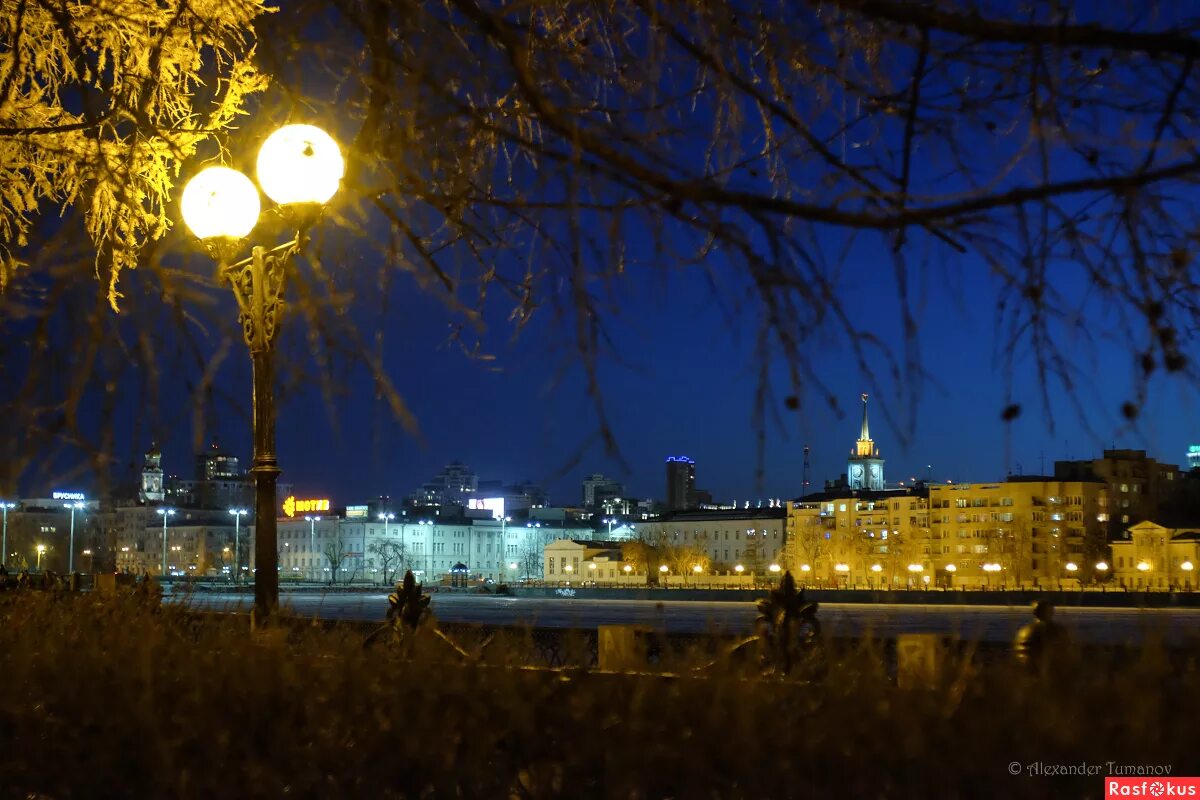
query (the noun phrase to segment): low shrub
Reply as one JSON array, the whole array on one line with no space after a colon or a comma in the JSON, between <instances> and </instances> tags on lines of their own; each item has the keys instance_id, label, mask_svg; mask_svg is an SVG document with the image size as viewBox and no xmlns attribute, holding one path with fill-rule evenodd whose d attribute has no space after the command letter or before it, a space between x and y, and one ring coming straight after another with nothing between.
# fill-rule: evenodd
<instances>
[{"instance_id":1,"label":"low shrub","mask_svg":"<svg viewBox=\"0 0 1200 800\"><path fill-rule=\"evenodd\" d=\"M1041 777L1025 773L1025 765L1171 764L1174 775L1200 773L1194 742L1200 699L1195 658L1151 645L1123 662L1067 654L1050 674L1041 674L1001 661L954 657L935 686L898 689L876 642L827 650L818 681L802 668L786 679L760 677L748 661L696 655L673 676L528 668L520 635L503 637L484 647L482 658L465 659L430 635L408 642L403 658L385 637L365 648L361 630L303 624L251 634L244 618L194 615L131 598L63 597L35 594L0 599L0 796L78 798L123 796L201 798L471 798L1102 797L1101 776ZM486 639L464 647L475 654Z\"/></svg>"}]
</instances>

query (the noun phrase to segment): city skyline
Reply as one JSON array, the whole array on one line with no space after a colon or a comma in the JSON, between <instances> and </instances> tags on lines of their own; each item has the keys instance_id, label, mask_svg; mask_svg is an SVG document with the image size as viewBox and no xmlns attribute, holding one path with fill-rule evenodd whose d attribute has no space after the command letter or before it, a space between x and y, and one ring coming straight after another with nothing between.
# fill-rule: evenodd
<instances>
[{"instance_id":1,"label":"city skyline","mask_svg":"<svg viewBox=\"0 0 1200 800\"><path fill-rule=\"evenodd\" d=\"M419 459L395 471L396 475L415 476L411 481L401 478L384 486L380 475L379 492L363 488L359 475L328 475L323 481L320 469L307 469L304 482L293 481L286 470L284 483L294 486L297 495L333 497L336 504L352 504L387 496L398 504L449 464L459 462L470 468L483 481L498 482L507 487L528 480L547 489L551 504L577 505L582 481L596 473L625 484L628 498L666 500L662 466L672 456L666 455L636 467L633 474L642 476L643 484L634 483L618 471L619 466L607 461L603 468L593 468L583 461L555 481L545 482L506 466L502 456L479 449L472 451L478 459L432 453L432 448ZM1010 475L1053 475L1055 461L1097 459L1106 448L1144 450L1150 458L1187 468L1186 448L1191 442L1176 442L1176 453L1121 441L1100 444L1094 449L1064 449L1030 461L1014 460L1011 470L969 475L944 475L936 468L910 466L917 463L881 446L878 436L889 436L888 429L877 435L880 425L872 416L872 435L887 464L887 484L892 487L915 479L957 483L999 481ZM770 498L795 499L802 495L802 444L778 441L776 446L796 446L793 474L773 485L786 485L784 491L729 492L713 478L721 465L689 454L709 451L703 447L683 448L679 453L696 461L696 488L711 491L715 502L753 502ZM845 478L846 461L853 449L847 445L838 452L820 453L814 446L811 455L811 493L823 490L826 482ZM164 473L171 478L191 479L197 454L184 446L162 446ZM24 496L46 496L68 484L35 488L19 493ZM858 427L852 412L845 412L839 421L841 428ZM221 439L220 449L248 461L233 444ZM91 480L75 480L68 488L92 484ZM835 438L840 431L835 427L828 438ZM843 438L852 439L854 434L848 431ZM745 474L741 485L749 485ZM727 468L724 475L735 474ZM140 471L140 459L134 467ZM477 464L490 464L486 469Z\"/></svg>"}]
</instances>

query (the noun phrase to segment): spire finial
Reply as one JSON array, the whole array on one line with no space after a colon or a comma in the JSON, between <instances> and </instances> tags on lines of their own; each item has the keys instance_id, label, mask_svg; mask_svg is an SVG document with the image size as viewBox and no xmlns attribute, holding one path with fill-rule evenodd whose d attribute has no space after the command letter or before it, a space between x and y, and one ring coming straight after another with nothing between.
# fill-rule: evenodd
<instances>
[{"instance_id":1,"label":"spire finial","mask_svg":"<svg viewBox=\"0 0 1200 800\"><path fill-rule=\"evenodd\" d=\"M865 441L870 440L867 408L868 394L864 392L861 396L863 407L863 414L860 440Z\"/></svg>"}]
</instances>

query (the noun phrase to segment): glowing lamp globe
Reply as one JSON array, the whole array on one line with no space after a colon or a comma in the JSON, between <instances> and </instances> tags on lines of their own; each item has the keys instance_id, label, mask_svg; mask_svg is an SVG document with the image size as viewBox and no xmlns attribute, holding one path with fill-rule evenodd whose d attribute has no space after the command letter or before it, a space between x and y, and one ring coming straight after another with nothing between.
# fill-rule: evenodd
<instances>
[{"instance_id":1,"label":"glowing lamp globe","mask_svg":"<svg viewBox=\"0 0 1200 800\"><path fill-rule=\"evenodd\" d=\"M257 222L260 211L259 194L251 181L243 174L227 167L209 167L196 174L186 185L181 200L181 210L185 223L195 236L201 240L219 237L239 239L248 235Z\"/></svg>"},{"instance_id":2,"label":"glowing lamp globe","mask_svg":"<svg viewBox=\"0 0 1200 800\"><path fill-rule=\"evenodd\" d=\"M257 173L259 184L268 197L282 205L309 203L326 203L337 190L344 173L344 163L338 144L321 129L311 125L295 124L282 127L270 135L261 146L257 161Z\"/></svg>"}]
</instances>

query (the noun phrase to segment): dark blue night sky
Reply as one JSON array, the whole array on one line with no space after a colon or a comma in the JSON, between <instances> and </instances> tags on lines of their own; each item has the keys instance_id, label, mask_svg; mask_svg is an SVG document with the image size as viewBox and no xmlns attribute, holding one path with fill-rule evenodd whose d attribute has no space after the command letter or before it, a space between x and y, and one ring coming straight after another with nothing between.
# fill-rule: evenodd
<instances>
[{"instance_id":1,"label":"dark blue night sky","mask_svg":"<svg viewBox=\"0 0 1200 800\"><path fill-rule=\"evenodd\" d=\"M576 502L580 478L597 471L619 478L638 496L661 497L665 456L684 454L697 460L697 484L723 500L797 496L801 490L803 444L810 444L814 488L840 473L858 431L859 393L871 388L834 335L808 344L826 386L839 394L840 417L815 393L804 394L799 411L784 408L785 384L775 387L774 410L783 426L768 417L764 482L756 487L754 325L734 310L732 328L722 308L744 299L732 278L717 297L701 273L644 271L613 287L618 316L608 321L616 349L601 364L604 399L626 466L606 456L596 434L597 422L570 340L547 313L514 340L500 307L483 340L497 361L477 362L446 342L451 316L412 283L395 287L386 329L387 368L418 419L422 442L407 434L374 395L366 373L355 372L335 410L338 432L317 389L287 397L278 419L282 476L302 494L330 496L338 503L355 503L383 494L403 497L454 459L470 464L483 479L542 481L557 502ZM881 375L885 392L871 392L872 435L886 458L889 482L931 474L935 480L995 481L1007 473L1052 471L1054 459L1092 457L1109 446L1144 448L1163 461L1182 463L1187 444L1198 439L1195 396L1182 380L1155 380L1141 417L1132 429L1120 416L1120 404L1129 398L1131 367L1127 345L1102 341L1076 351L1092 381L1074 393L1088 417L1082 423L1062 388L1051 389L1054 431L1040 405L1040 389L1026 357L1012 375L1012 401L1022 404L1023 414L1011 425L1001 421L1008 381L997 354L993 286L971 258L939 256L924 269L914 288L923 364L931 375L920 384L915 429L907 430L904 392ZM854 307L879 337L898 338L895 297L885 251L864 239L851 254L851 281L861 297ZM166 445L166 466L173 472L188 472L193 431L184 425ZM218 423L223 442L249 462L249 431L242 419L225 414ZM235 397L249 388L243 352L233 352L223 387ZM902 430L885 420L885 408Z\"/></svg>"},{"instance_id":2,"label":"dark blue night sky","mask_svg":"<svg viewBox=\"0 0 1200 800\"><path fill-rule=\"evenodd\" d=\"M800 495L804 446L811 445L812 489L841 474L859 428L860 392L869 392L873 438L885 458L888 482L929 476L936 480L989 481L1014 473L1052 472L1055 459L1096 457L1106 447L1139 448L1166 462L1183 463L1188 444L1200 441L1196 393L1187 378L1156 373L1135 423L1122 418L1121 404L1134 399L1134 343L1104 338L1104 311L1090 307L1083 281L1058 280L1065 302L1088 320L1096 339L1083 341L1063 327L1054 330L1059 345L1079 371L1070 390L1051 380L1046 410L1030 353L1018 348L1010 371L996 313L999 284L975 255L954 252L916 231L904 250L911 276L909 288L924 377L901 370L898 381L883 361L873 363L874 381L853 360L843 334L830 327L803 344L823 387L801 386L799 410L788 410L783 399L792 393L781 356L772 360L773 398L767 411L764 479L757 483L758 447L755 429L757 304L743 278L715 263L709 276L697 268L661 268L647 243L630 241L631 268L607 290L604 320L612 345L601 357L600 388L622 459L606 454L597 434L598 421L573 344L572 320L557 321L550 306L543 307L515 341L503 298L489 300L482 346L496 361L473 361L447 339L454 319L439 300L406 276L393 281L387 296L383 364L415 415L421 436L412 436L391 415L362 368L340 380L332 420L315 375L308 390L292 391L281 404L278 424L281 476L301 494L327 496L340 504L407 495L452 460L466 462L484 479L540 482L557 502L577 502L581 478L596 471L624 481L631 495L660 498L664 489L664 458L684 454L696 460L698 485L724 501ZM882 236L861 233L846 251L839 275L841 294L854 323L892 346L902 360L903 342L890 245ZM210 415L223 444L250 465L249 372L245 351L237 341L219 377L220 390L242 406L219 402ZM373 336L378 309L371 249L350 243L325 266L343 273L356 295L352 308L366 337ZM172 473L190 474L196 436L186 393L171 385L164 387L165 466ZM843 251L843 231L818 230L815 237L827 259ZM913 180L929 191L953 192L918 163ZM122 447L130 454L145 450L153 433L145 426ZM1003 161L1004 148L981 141L978 158ZM1001 411L1012 402L1023 409L1015 422L1001 422ZM835 394L841 411L831 409L822 391ZM1019 183L1031 177L1015 169L1010 179ZM187 262L184 243L174 260Z\"/></svg>"}]
</instances>

